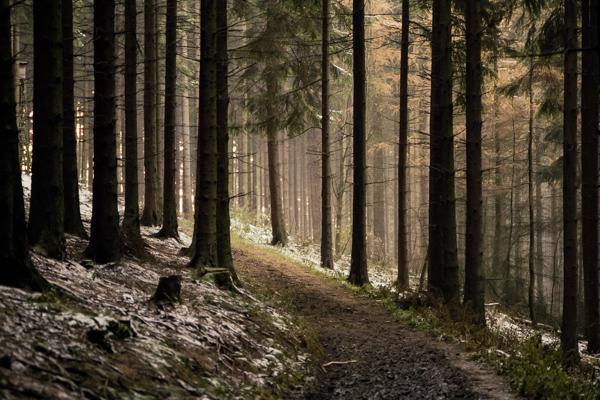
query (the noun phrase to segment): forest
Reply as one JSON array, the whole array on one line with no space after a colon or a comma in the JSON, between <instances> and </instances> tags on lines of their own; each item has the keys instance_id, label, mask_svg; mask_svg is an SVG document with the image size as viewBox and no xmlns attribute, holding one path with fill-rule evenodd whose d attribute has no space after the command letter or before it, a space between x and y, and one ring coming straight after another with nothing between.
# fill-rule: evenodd
<instances>
[{"instance_id":1,"label":"forest","mask_svg":"<svg viewBox=\"0 0 600 400\"><path fill-rule=\"evenodd\" d=\"M600 5L597 0L0 0L0 399L599 399L600 393L599 195Z\"/></svg>"}]
</instances>

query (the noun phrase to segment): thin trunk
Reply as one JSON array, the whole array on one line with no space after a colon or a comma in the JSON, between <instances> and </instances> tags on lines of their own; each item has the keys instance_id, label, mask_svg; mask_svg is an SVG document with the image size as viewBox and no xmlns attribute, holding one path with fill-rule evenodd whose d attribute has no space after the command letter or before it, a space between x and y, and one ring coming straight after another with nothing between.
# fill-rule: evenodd
<instances>
[{"instance_id":1,"label":"thin trunk","mask_svg":"<svg viewBox=\"0 0 600 400\"><path fill-rule=\"evenodd\" d=\"M593 353L600 352L598 284L598 136L598 113L599 99L598 95L599 75L599 56L598 51L582 51L582 59L583 72L582 77L582 169L582 241L583 263L585 310L585 331L588 342L588 352ZM583 0L583 48L588 49L598 48L598 14L599 8L597 0Z\"/></svg>"},{"instance_id":2,"label":"thin trunk","mask_svg":"<svg viewBox=\"0 0 600 400\"><path fill-rule=\"evenodd\" d=\"M13 60L10 43L11 38L10 27L11 4L9 0L0 0L0 77L0 143L0 220L4 222L0 226L0 285L4 285L37 291L45 289L48 285L32 264L28 251L23 194L19 161L19 132L17 127L15 98L13 74Z\"/></svg>"},{"instance_id":3,"label":"thin trunk","mask_svg":"<svg viewBox=\"0 0 600 400\"><path fill-rule=\"evenodd\" d=\"M117 171L116 148L115 115L115 76L114 53L114 22L115 0L95 0L94 6L94 155L93 207L90 242L85 252L86 257L90 258L99 263L106 263L115 261L120 258L119 230L119 220L117 194Z\"/></svg>"},{"instance_id":4,"label":"thin trunk","mask_svg":"<svg viewBox=\"0 0 600 400\"><path fill-rule=\"evenodd\" d=\"M218 274L214 277L218 286L231 288L231 282L239 282L234 266L231 247L230 226L230 214L229 209L230 205L229 192L229 155L228 146L229 142L228 111L229 104L228 85L228 40L227 1L218 1L216 8L216 62L217 66L216 77L216 86L217 97L216 101L217 113L217 191L217 252L218 266L229 270L229 275Z\"/></svg>"},{"instance_id":5,"label":"thin trunk","mask_svg":"<svg viewBox=\"0 0 600 400\"><path fill-rule=\"evenodd\" d=\"M329 68L330 64L329 55L329 0L322 0L322 61L321 65L322 79L322 93L321 97L322 103L321 136L321 243L320 247L321 253L321 267L331 269L333 269L333 260L332 237L331 224L332 220L331 215L331 177L330 154L330 141L329 137L330 125L329 102Z\"/></svg>"},{"instance_id":6,"label":"thin trunk","mask_svg":"<svg viewBox=\"0 0 600 400\"><path fill-rule=\"evenodd\" d=\"M366 100L365 38L365 7L364 0L353 0L353 97L354 101L353 128L353 180L352 247L350 269L348 280L351 284L361 286L369 283L367 261L366 236Z\"/></svg>"},{"instance_id":7,"label":"thin trunk","mask_svg":"<svg viewBox=\"0 0 600 400\"><path fill-rule=\"evenodd\" d=\"M144 207L141 222L142 225L153 226L158 225L160 220L159 209L158 175L157 162L158 155L157 128L156 122L157 108L156 100L157 84L156 76L157 72L157 58L155 36L156 29L155 22L155 0L145 0L144 5L144 124L144 168L145 172L144 179Z\"/></svg>"},{"instance_id":8,"label":"thin trunk","mask_svg":"<svg viewBox=\"0 0 600 400\"><path fill-rule=\"evenodd\" d=\"M125 0L125 7L125 125L125 209L121 233L122 244L125 250L137 256L145 256L144 245L140 231L139 195L138 176L138 142L137 107L137 44L136 39L137 19L136 0Z\"/></svg>"},{"instance_id":9,"label":"thin trunk","mask_svg":"<svg viewBox=\"0 0 600 400\"><path fill-rule=\"evenodd\" d=\"M283 216L280 173L279 147L279 143L277 135L276 127L269 123L267 135L268 167L268 182L270 198L270 209L272 233L272 238L271 245L287 245L287 235Z\"/></svg>"},{"instance_id":10,"label":"thin trunk","mask_svg":"<svg viewBox=\"0 0 600 400\"><path fill-rule=\"evenodd\" d=\"M528 88L529 104L528 135L527 157L528 163L528 203L529 225L528 229L529 233L528 275L529 279L528 292L528 299L529 315L532 322L536 324L535 305L535 252L534 208L533 189L533 150L534 128L534 109L533 86L533 78L534 68L531 64L529 74Z\"/></svg>"},{"instance_id":11,"label":"thin trunk","mask_svg":"<svg viewBox=\"0 0 600 400\"><path fill-rule=\"evenodd\" d=\"M178 238L177 203L177 199L175 187L175 181L177 177L176 148L176 112L177 108L176 93L176 88L177 72L176 68L177 28L177 0L167 0L166 43L165 88L164 131L163 194L163 217L162 219L163 225L157 236L164 237Z\"/></svg>"},{"instance_id":12,"label":"thin trunk","mask_svg":"<svg viewBox=\"0 0 600 400\"><path fill-rule=\"evenodd\" d=\"M397 224L397 284L400 289L405 289L409 287L407 245L407 190L407 155L408 133L408 70L409 38L410 4L408 0L402 0L402 20L401 43L400 66L400 110L398 158L398 178L397 183L398 187Z\"/></svg>"},{"instance_id":13,"label":"thin trunk","mask_svg":"<svg viewBox=\"0 0 600 400\"><path fill-rule=\"evenodd\" d=\"M577 46L577 0L565 0L565 44L564 67L564 112L563 173L563 191L564 273L563 309L561 337L561 343L564 363L570 365L578 362L579 354L577 343L577 222L576 188L577 170L577 142L576 138L577 128L577 54L575 50Z\"/></svg>"},{"instance_id":14,"label":"thin trunk","mask_svg":"<svg viewBox=\"0 0 600 400\"><path fill-rule=\"evenodd\" d=\"M62 94L63 108L63 175L64 197L64 231L71 234L85 238L87 236L81 220L79 194L77 159L77 146L75 124L74 91L73 66L73 7L72 0L63 0L62 7L62 34L63 56L63 90Z\"/></svg>"},{"instance_id":15,"label":"thin trunk","mask_svg":"<svg viewBox=\"0 0 600 400\"><path fill-rule=\"evenodd\" d=\"M479 0L466 0L466 44L467 48L466 105L466 145L467 173L466 228L464 302L473 314L473 322L479 325L485 325L485 309L484 300L485 296L484 275L482 260L482 238L483 234L482 221L482 185L481 142L482 112L481 94L482 78L481 45L481 22L482 8Z\"/></svg>"}]
</instances>

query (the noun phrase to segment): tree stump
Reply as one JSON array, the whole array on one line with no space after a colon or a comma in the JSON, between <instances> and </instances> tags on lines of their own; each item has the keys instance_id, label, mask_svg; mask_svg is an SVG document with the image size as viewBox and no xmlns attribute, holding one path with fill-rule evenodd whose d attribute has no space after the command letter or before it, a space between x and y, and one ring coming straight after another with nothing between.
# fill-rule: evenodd
<instances>
[{"instance_id":1,"label":"tree stump","mask_svg":"<svg viewBox=\"0 0 600 400\"><path fill-rule=\"evenodd\" d=\"M181 275L172 275L170 276L165 276L160 278L158 284L157 288L154 294L150 300L157 304L173 303L181 301Z\"/></svg>"}]
</instances>

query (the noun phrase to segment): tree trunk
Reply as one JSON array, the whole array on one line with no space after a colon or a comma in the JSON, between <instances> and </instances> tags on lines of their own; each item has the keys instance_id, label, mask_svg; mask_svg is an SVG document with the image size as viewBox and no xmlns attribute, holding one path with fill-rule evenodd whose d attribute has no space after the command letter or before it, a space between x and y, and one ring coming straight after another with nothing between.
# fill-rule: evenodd
<instances>
[{"instance_id":1,"label":"tree trunk","mask_svg":"<svg viewBox=\"0 0 600 400\"><path fill-rule=\"evenodd\" d=\"M408 65L409 43L410 7L409 0L402 0L402 20L401 43L400 66L400 110L398 158L398 178L397 183L398 187L397 222L397 284L400 289L405 289L409 287L407 244L407 200L406 196L407 192L407 155L408 133Z\"/></svg>"},{"instance_id":2,"label":"tree trunk","mask_svg":"<svg viewBox=\"0 0 600 400\"><path fill-rule=\"evenodd\" d=\"M145 0L144 5L144 168L145 172L144 179L144 207L141 220L141 225L152 226L158 225L160 221L159 208L158 178L157 161L158 156L157 127L156 123L157 111L156 97L157 87L157 55L156 51L155 0Z\"/></svg>"},{"instance_id":3,"label":"tree trunk","mask_svg":"<svg viewBox=\"0 0 600 400\"><path fill-rule=\"evenodd\" d=\"M81 220L80 209L78 177L77 158L77 146L75 124L74 93L73 66L73 7L72 0L63 0L62 9L63 81L63 91L62 95L63 107L63 175L64 197L64 231L71 234L85 238L87 236Z\"/></svg>"},{"instance_id":4,"label":"tree trunk","mask_svg":"<svg viewBox=\"0 0 600 400\"><path fill-rule=\"evenodd\" d=\"M276 127L269 123L267 137L268 165L268 181L270 197L270 209L272 233L272 239L271 244L285 246L287 243L287 233L285 227L285 222L283 216L281 188L280 175L279 144L277 134Z\"/></svg>"},{"instance_id":5,"label":"tree trunk","mask_svg":"<svg viewBox=\"0 0 600 400\"><path fill-rule=\"evenodd\" d=\"M593 353L600 352L598 288L598 136L598 112L599 56L598 51L582 51L582 65L583 69L582 80L582 170L582 243L585 305L585 331L588 342L588 352ZM594 0L583 0L583 49L598 49L598 2Z\"/></svg>"},{"instance_id":6,"label":"tree trunk","mask_svg":"<svg viewBox=\"0 0 600 400\"><path fill-rule=\"evenodd\" d=\"M528 135L527 157L528 163L528 203L529 225L528 229L529 235L528 274L529 279L528 292L528 299L529 315L532 322L536 324L535 305L535 241L534 219L533 178L533 151L534 129L534 109L533 86L533 76L534 68L531 64L529 74L528 88L529 104Z\"/></svg>"},{"instance_id":7,"label":"tree trunk","mask_svg":"<svg viewBox=\"0 0 600 400\"><path fill-rule=\"evenodd\" d=\"M63 130L62 83L63 75L62 64L63 60L62 41L62 13L60 1L39 1L34 3L34 62L38 67L34 69L34 120L32 180L29 222L29 242L49 257L60 259L65 258L64 219L63 154Z\"/></svg>"},{"instance_id":8,"label":"tree trunk","mask_svg":"<svg viewBox=\"0 0 600 400\"><path fill-rule=\"evenodd\" d=\"M477 0L467 0L465 13L466 25L466 62L467 66L466 85L466 141L467 179L465 266L464 302L473 314L473 322L479 325L485 325L485 307L484 303L485 291L482 261L482 191L481 146L482 108L481 99L482 73L481 50L481 3Z\"/></svg>"},{"instance_id":9,"label":"tree trunk","mask_svg":"<svg viewBox=\"0 0 600 400\"><path fill-rule=\"evenodd\" d=\"M195 207L195 216L193 252L194 252L190 265L196 268L210 267L217 265L217 223L216 219L217 205L217 122L216 104L217 100L215 49L216 45L216 0L204 0L201 4L201 52L199 86L199 117L197 157L197 173Z\"/></svg>"},{"instance_id":10,"label":"tree trunk","mask_svg":"<svg viewBox=\"0 0 600 400\"><path fill-rule=\"evenodd\" d=\"M120 258L119 233L119 220L117 194L117 174L115 118L115 76L114 53L114 16L115 4L114 0L95 0L94 5L94 150L95 155L93 189L93 209L91 225L91 236L89 245L84 254L99 263L106 263L116 261Z\"/></svg>"},{"instance_id":11,"label":"tree trunk","mask_svg":"<svg viewBox=\"0 0 600 400\"><path fill-rule=\"evenodd\" d=\"M369 283L367 261L366 236L366 100L365 38L365 9L364 0L353 0L353 98L354 102L353 127L353 180L352 245L350 269L348 280L351 284L361 286Z\"/></svg>"},{"instance_id":12,"label":"tree trunk","mask_svg":"<svg viewBox=\"0 0 600 400\"><path fill-rule=\"evenodd\" d=\"M134 255L139 256L145 255L144 246L140 231L138 172L138 146L137 105L137 43L136 39L137 19L136 0L125 0L125 125L125 209L121 234L123 247Z\"/></svg>"},{"instance_id":13,"label":"tree trunk","mask_svg":"<svg viewBox=\"0 0 600 400\"><path fill-rule=\"evenodd\" d=\"M448 302L458 301L459 292L456 227L454 174L453 114L452 91L452 76L451 25L450 14L451 4L450 0L433 0L433 9L431 85L430 157L429 240L433 245L429 246L428 281L430 290L439 294Z\"/></svg>"},{"instance_id":14,"label":"tree trunk","mask_svg":"<svg viewBox=\"0 0 600 400\"><path fill-rule=\"evenodd\" d=\"M562 319L561 342L564 364L571 365L578 362L579 356L577 341L577 226L576 184L577 174L577 143L576 139L577 127L577 54L575 50L577 46L577 0L565 0L565 44L564 67L564 112L563 173L563 219L564 241L564 266L563 315Z\"/></svg>"},{"instance_id":15,"label":"tree trunk","mask_svg":"<svg viewBox=\"0 0 600 400\"><path fill-rule=\"evenodd\" d=\"M17 126L13 71L13 57L11 53L11 40L10 25L11 5L9 0L0 0L0 77L0 143L0 218L2 222L0 230L0 285L3 285L38 291L47 288L47 283L36 270L30 259L28 250L22 185L19 161L19 132Z\"/></svg>"},{"instance_id":16,"label":"tree trunk","mask_svg":"<svg viewBox=\"0 0 600 400\"><path fill-rule=\"evenodd\" d=\"M216 103L217 109L217 225L217 255L219 267L229 269L229 275L219 274L215 275L216 283L222 287L231 287L231 282L239 282L234 266L231 248L230 226L229 170L229 145L228 109L229 105L228 82L228 32L227 1L218 1L216 8L216 57L217 69L216 73L217 95Z\"/></svg>"},{"instance_id":17,"label":"tree trunk","mask_svg":"<svg viewBox=\"0 0 600 400\"><path fill-rule=\"evenodd\" d=\"M166 44L165 89L164 132L164 161L163 166L164 170L163 195L163 225L157 236L164 237L178 238L177 203L177 193L175 187L175 182L177 175L176 152L176 112L177 108L176 95L176 88L177 72L176 68L177 28L177 0L167 0Z\"/></svg>"},{"instance_id":18,"label":"tree trunk","mask_svg":"<svg viewBox=\"0 0 600 400\"><path fill-rule=\"evenodd\" d=\"M329 0L322 0L322 88L321 151L321 241L320 249L321 253L321 267L331 269L333 269L332 236L331 223L332 225L331 210L331 181L330 148L329 130L330 125L329 104L329 67L330 63L329 56Z\"/></svg>"}]
</instances>

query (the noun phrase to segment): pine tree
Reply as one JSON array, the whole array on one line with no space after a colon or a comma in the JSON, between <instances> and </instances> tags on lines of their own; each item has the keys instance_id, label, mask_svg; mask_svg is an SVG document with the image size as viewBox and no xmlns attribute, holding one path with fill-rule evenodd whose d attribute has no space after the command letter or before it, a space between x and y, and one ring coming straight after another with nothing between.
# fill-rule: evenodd
<instances>
[{"instance_id":1,"label":"pine tree","mask_svg":"<svg viewBox=\"0 0 600 400\"><path fill-rule=\"evenodd\" d=\"M157 117L157 68L156 33L156 7L155 0L145 0L144 5L144 207L141 219L141 225L151 226L160 225L159 188L158 166Z\"/></svg>"},{"instance_id":2,"label":"pine tree","mask_svg":"<svg viewBox=\"0 0 600 400\"><path fill-rule=\"evenodd\" d=\"M115 75L114 52L114 22L115 0L94 0L94 158L93 201L90 242L84 254L99 263L105 263L117 261L120 256L119 229L119 220L117 194L116 134L115 127Z\"/></svg>"},{"instance_id":3,"label":"pine tree","mask_svg":"<svg viewBox=\"0 0 600 400\"><path fill-rule=\"evenodd\" d=\"M62 2L58 0L51 1L38 1L34 3L34 62L37 67L34 70L34 122L32 180L30 210L28 231L30 244L50 257L60 259L65 258L64 219L63 154L63 106L62 90L63 73L62 64L63 60L62 41Z\"/></svg>"},{"instance_id":4,"label":"pine tree","mask_svg":"<svg viewBox=\"0 0 600 400\"><path fill-rule=\"evenodd\" d=\"M407 244L407 200L406 196L407 188L407 174L406 167L408 132L408 70L410 9L409 0L402 0L402 7L401 53L400 58L400 107L398 161L398 223L397 234L398 238L397 261L398 273L397 280L397 284L400 289L405 289L409 287Z\"/></svg>"},{"instance_id":5,"label":"pine tree","mask_svg":"<svg viewBox=\"0 0 600 400\"><path fill-rule=\"evenodd\" d=\"M145 256L144 244L140 230L138 171L138 144L137 109L137 44L136 40L137 18L136 0L125 0L125 7L125 126L125 208L121 232L122 245L126 250L137 256Z\"/></svg>"},{"instance_id":6,"label":"pine tree","mask_svg":"<svg viewBox=\"0 0 600 400\"><path fill-rule=\"evenodd\" d=\"M72 0L62 0L62 26L63 64L63 89L62 93L63 107L63 175L64 197L64 231L71 234L86 238L87 236L81 219L80 208L77 161L74 98L73 59L73 5Z\"/></svg>"},{"instance_id":7,"label":"pine tree","mask_svg":"<svg viewBox=\"0 0 600 400\"><path fill-rule=\"evenodd\" d=\"M193 255L190 266L198 268L217 266L217 227L216 223L217 205L217 137L216 126L217 122L216 107L216 62L215 58L216 40L216 0L203 0L201 4L201 40L199 90L199 107L197 170L194 235L192 247Z\"/></svg>"},{"instance_id":8,"label":"pine tree","mask_svg":"<svg viewBox=\"0 0 600 400\"><path fill-rule=\"evenodd\" d=\"M576 197L577 161L577 80L577 0L564 0L565 11L564 20L565 28L564 83L564 113L563 128L564 132L563 147L563 195L564 263L563 318L562 316L561 344L564 364L571 365L578 362L579 356L577 336L577 213Z\"/></svg>"},{"instance_id":9,"label":"pine tree","mask_svg":"<svg viewBox=\"0 0 600 400\"><path fill-rule=\"evenodd\" d=\"M176 62L176 53L177 41L176 37L177 27L177 0L167 0L166 43L165 99L164 126L164 168L163 199L163 210L162 227L157 236L164 237L178 238L177 205L177 198L175 186L175 182L177 175L177 167L175 159L176 151L175 115L177 107L176 100L176 83L177 79Z\"/></svg>"},{"instance_id":10,"label":"pine tree","mask_svg":"<svg viewBox=\"0 0 600 400\"><path fill-rule=\"evenodd\" d=\"M454 175L453 107L452 84L453 66L451 44L451 0L434 0L432 9L433 17L431 44L432 49L431 86L429 192L429 238L430 244L428 254L428 282L430 290L442 296L448 302L458 301L459 289L456 231Z\"/></svg>"},{"instance_id":11,"label":"pine tree","mask_svg":"<svg viewBox=\"0 0 600 400\"><path fill-rule=\"evenodd\" d=\"M27 241L21 173L19 162L19 133L17 127L13 67L13 58L11 52L11 5L9 0L0 0L0 219L2 223L0 227L0 285L3 285L38 291L48 287L47 282L42 278L33 265L29 256Z\"/></svg>"},{"instance_id":12,"label":"pine tree","mask_svg":"<svg viewBox=\"0 0 600 400\"><path fill-rule=\"evenodd\" d=\"M582 120L581 134L582 140L582 192L581 196L582 212L582 244L584 283L586 340L588 340L588 352L593 353L600 352L600 344L598 298L598 136L598 111L599 101L598 92L600 63L598 51L589 51L583 50L582 55ZM594 0L582 0L582 19L583 23L582 36L584 49L597 49L599 36L598 23L598 2Z\"/></svg>"},{"instance_id":13,"label":"pine tree","mask_svg":"<svg viewBox=\"0 0 600 400\"><path fill-rule=\"evenodd\" d=\"M482 8L479 0L467 0L465 13L466 27L466 74L466 91L467 165L466 241L465 250L465 273L464 302L473 314L473 320L476 324L485 325L484 287L482 257L482 181L481 148L482 106L481 100L482 74L481 49L481 28Z\"/></svg>"},{"instance_id":14,"label":"pine tree","mask_svg":"<svg viewBox=\"0 0 600 400\"><path fill-rule=\"evenodd\" d=\"M329 51L329 0L322 0L322 61L321 65L322 71L322 108L321 127L322 131L321 144L321 165L322 169L321 194L321 267L331 269L333 269L333 264L332 233L331 226L332 222L331 213L331 181L330 148L329 130L330 124L329 99L329 70L330 66Z\"/></svg>"},{"instance_id":15,"label":"pine tree","mask_svg":"<svg viewBox=\"0 0 600 400\"><path fill-rule=\"evenodd\" d=\"M229 209L230 205L229 186L229 135L228 116L229 104L228 81L228 33L227 0L217 1L216 10L216 57L217 69L216 73L217 97L216 101L217 113L217 206L216 214L217 222L216 232L217 238L217 257L219 267L228 269L229 274L217 274L215 278L218 285L222 287L231 288L231 282L239 282L234 266L231 248L230 227L230 216Z\"/></svg>"},{"instance_id":16,"label":"pine tree","mask_svg":"<svg viewBox=\"0 0 600 400\"><path fill-rule=\"evenodd\" d=\"M348 281L355 285L364 285L369 283L367 264L366 237L366 121L365 117L366 111L366 80L365 57L365 29L364 25L365 15L364 0L353 0L353 81L354 88L353 157L353 180L352 245L350 271Z\"/></svg>"}]
</instances>

